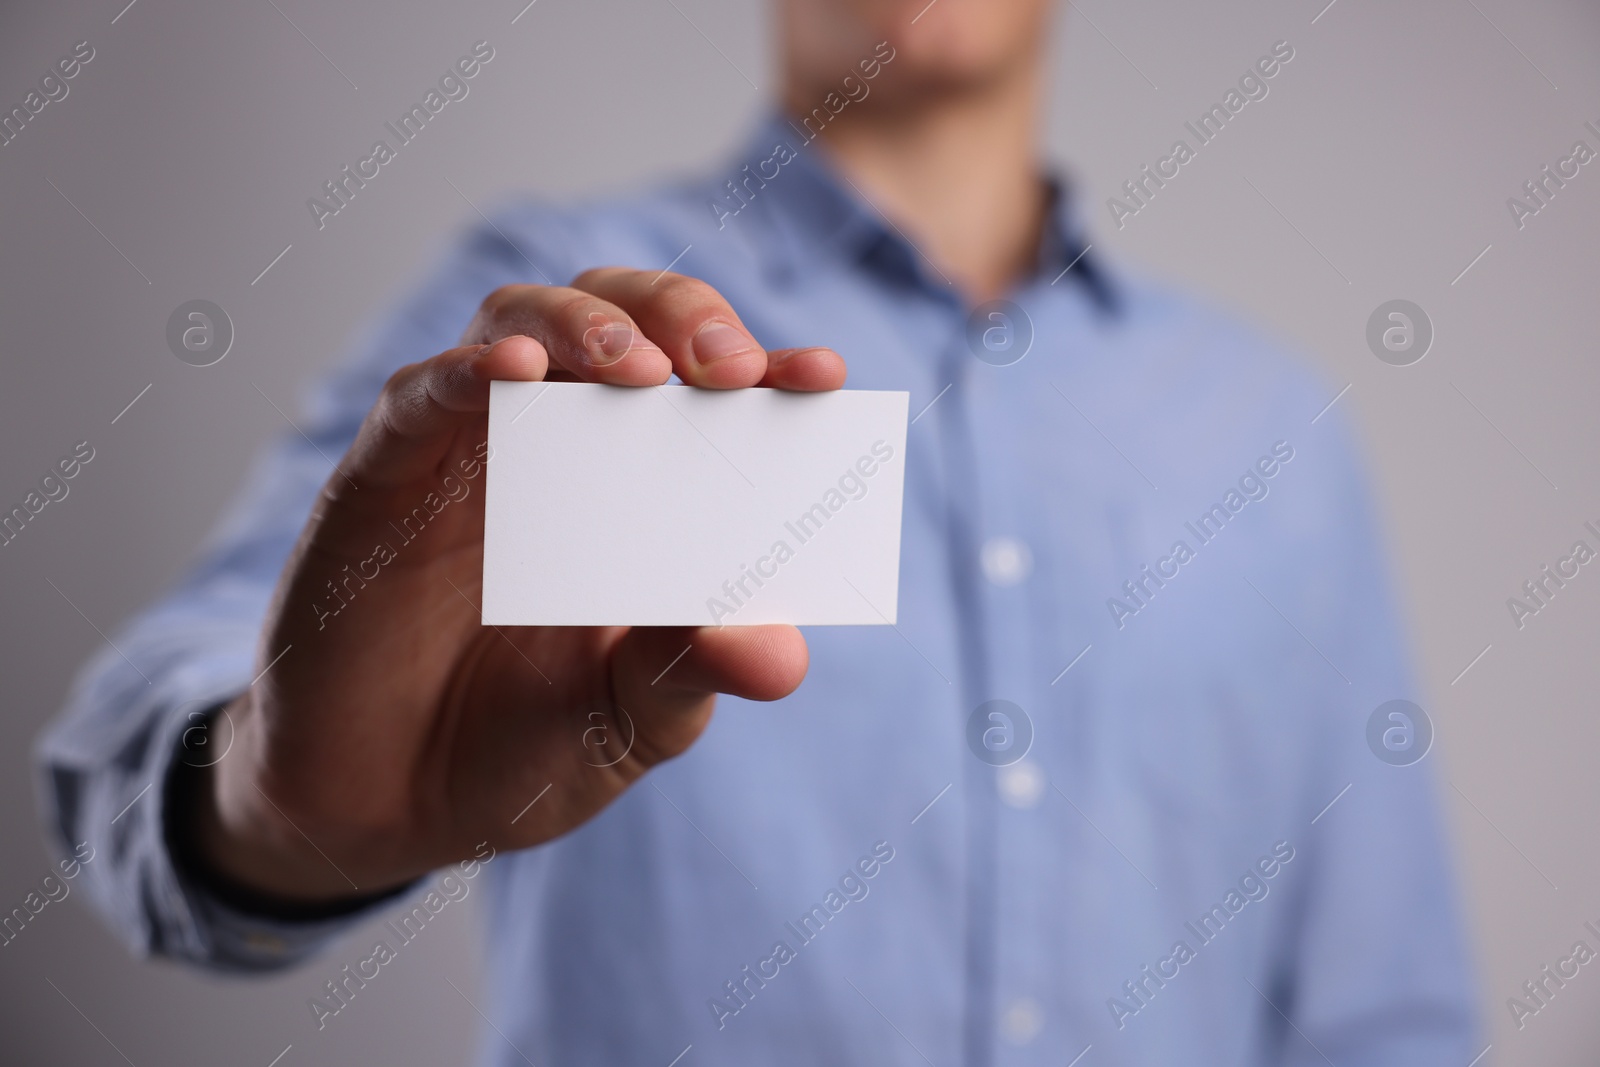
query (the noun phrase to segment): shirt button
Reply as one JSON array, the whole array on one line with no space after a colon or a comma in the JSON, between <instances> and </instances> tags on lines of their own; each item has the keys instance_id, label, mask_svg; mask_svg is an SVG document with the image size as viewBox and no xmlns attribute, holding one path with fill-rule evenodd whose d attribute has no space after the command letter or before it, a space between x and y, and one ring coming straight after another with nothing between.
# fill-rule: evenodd
<instances>
[{"instance_id":1,"label":"shirt button","mask_svg":"<svg viewBox=\"0 0 1600 1067\"><path fill-rule=\"evenodd\" d=\"M1012 586L1023 580L1031 572L1032 560L1031 553L1026 544L1012 537L999 536L987 540L981 548L980 562L984 575L991 583L1003 587Z\"/></svg>"},{"instance_id":2,"label":"shirt button","mask_svg":"<svg viewBox=\"0 0 1600 1067\"><path fill-rule=\"evenodd\" d=\"M999 768L997 782L999 794L1003 802L1013 809L1028 810L1037 806L1042 798L1046 787L1045 775L1037 763L1025 759L1010 765Z\"/></svg>"},{"instance_id":3,"label":"shirt button","mask_svg":"<svg viewBox=\"0 0 1600 1067\"><path fill-rule=\"evenodd\" d=\"M1043 1015L1040 1005L1032 998L1020 998L1007 1005L1001 1019L1001 1032L1007 1041L1016 1045L1026 1045L1036 1037L1042 1027Z\"/></svg>"}]
</instances>

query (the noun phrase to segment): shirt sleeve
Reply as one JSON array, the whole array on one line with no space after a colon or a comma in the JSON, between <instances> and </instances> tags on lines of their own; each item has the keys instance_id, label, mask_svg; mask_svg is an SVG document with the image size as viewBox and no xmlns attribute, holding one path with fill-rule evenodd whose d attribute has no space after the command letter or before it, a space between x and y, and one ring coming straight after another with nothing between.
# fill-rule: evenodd
<instances>
[{"instance_id":1,"label":"shirt sleeve","mask_svg":"<svg viewBox=\"0 0 1600 1067\"><path fill-rule=\"evenodd\" d=\"M1413 680L1402 613L1396 602L1365 477L1348 427L1332 415L1316 428L1328 436L1306 448L1327 455L1325 502L1308 523L1296 552L1284 553L1282 589L1297 572L1298 603L1280 605L1291 618L1311 620L1305 633L1346 678L1346 694L1317 726L1321 758L1306 785L1306 809L1294 839L1299 880L1280 932L1276 976L1262 994L1262 1018L1279 1032L1280 1065L1358 1064L1374 1067L1464 1067L1482 1052L1473 968L1440 800L1443 781L1432 728L1413 720L1410 752L1389 751L1369 733L1369 718L1390 700L1411 700L1436 727L1440 717ZM1326 672L1326 664L1314 663L1307 669Z\"/></svg>"},{"instance_id":2,"label":"shirt sleeve","mask_svg":"<svg viewBox=\"0 0 1600 1067\"><path fill-rule=\"evenodd\" d=\"M286 558L325 482L393 369L453 347L483 297L502 284L569 280L560 218L525 205L469 231L342 367L318 386L292 429L265 452L189 574L170 593L126 624L79 672L62 712L39 739L36 756L49 832L68 852L86 842L95 852L83 868L91 899L121 938L138 954L167 956L223 969L254 970L284 966L301 959L365 916L360 910L331 919L289 922L251 915L229 906L176 863L167 841L168 781L180 759L192 765L225 758L232 732L226 717L211 713L246 689L256 675L258 643L267 606Z\"/></svg>"}]
</instances>

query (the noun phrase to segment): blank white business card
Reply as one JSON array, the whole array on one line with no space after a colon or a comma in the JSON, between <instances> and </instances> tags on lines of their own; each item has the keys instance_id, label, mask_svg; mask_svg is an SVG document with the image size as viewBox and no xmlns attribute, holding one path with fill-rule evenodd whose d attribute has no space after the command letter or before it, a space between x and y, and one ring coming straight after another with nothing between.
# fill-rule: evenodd
<instances>
[{"instance_id":1,"label":"blank white business card","mask_svg":"<svg viewBox=\"0 0 1600 1067\"><path fill-rule=\"evenodd\" d=\"M848 391L797 393L768 389L715 391L679 386L632 388L578 383L493 382L491 390L482 612L487 625L617 625L888 624L896 622L908 393Z\"/></svg>"}]
</instances>

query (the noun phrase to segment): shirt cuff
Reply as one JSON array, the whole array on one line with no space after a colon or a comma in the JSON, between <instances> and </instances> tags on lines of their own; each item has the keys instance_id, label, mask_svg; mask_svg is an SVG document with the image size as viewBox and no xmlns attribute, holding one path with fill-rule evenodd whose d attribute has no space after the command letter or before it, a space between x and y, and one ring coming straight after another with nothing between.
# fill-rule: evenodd
<instances>
[{"instance_id":1,"label":"shirt cuff","mask_svg":"<svg viewBox=\"0 0 1600 1067\"><path fill-rule=\"evenodd\" d=\"M378 893L327 903L307 903L277 899L232 881L208 867L193 845L192 824L198 789L204 782L203 768L224 758L233 736L225 705L219 704L202 713L186 715L172 722L164 744L165 763L152 779L163 783L155 821L162 834L160 853L165 859L173 891L172 910L209 963L226 969L263 970L291 965L316 953L325 944L412 888L413 882Z\"/></svg>"}]
</instances>

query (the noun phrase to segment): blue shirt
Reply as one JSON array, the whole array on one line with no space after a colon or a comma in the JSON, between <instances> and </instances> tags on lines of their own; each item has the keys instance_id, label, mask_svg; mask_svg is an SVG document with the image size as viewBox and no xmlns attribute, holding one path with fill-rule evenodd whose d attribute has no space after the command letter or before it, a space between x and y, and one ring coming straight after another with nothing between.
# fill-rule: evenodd
<instances>
[{"instance_id":1,"label":"blue shirt","mask_svg":"<svg viewBox=\"0 0 1600 1067\"><path fill-rule=\"evenodd\" d=\"M481 1064L667 1063L692 1044L682 1063L1019 1065L1118 1064L1463 1066L1477 1054L1471 978L1428 760L1394 767L1368 746L1368 716L1389 699L1417 699L1363 476L1334 390L1229 317L1129 276L1090 250L1067 197L1058 196L1036 269L1001 306L977 312L792 126L772 121L733 165L706 181L570 209L519 201L470 233L309 405L303 428L268 451L194 572L117 637L93 662L40 749L60 838L108 845L86 870L97 902L137 949L232 969L276 968L322 952L307 974L307 1034L369 1007L387 957L404 956L407 934L468 890L487 893L490 965ZM722 698L705 737L577 831L545 845L425 879L382 933L387 950L335 940L357 917L290 924L238 912L175 867L162 833L164 783L185 730L252 681L256 640L272 587L320 486L393 369L452 347L483 296L505 282L563 283L590 265L668 266L720 289L766 347L830 344L848 360L851 387L911 392L898 626L810 629L811 672L797 693L772 705Z\"/></svg>"}]
</instances>

